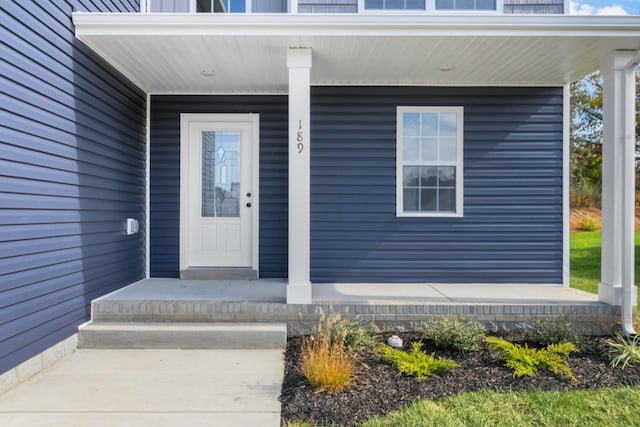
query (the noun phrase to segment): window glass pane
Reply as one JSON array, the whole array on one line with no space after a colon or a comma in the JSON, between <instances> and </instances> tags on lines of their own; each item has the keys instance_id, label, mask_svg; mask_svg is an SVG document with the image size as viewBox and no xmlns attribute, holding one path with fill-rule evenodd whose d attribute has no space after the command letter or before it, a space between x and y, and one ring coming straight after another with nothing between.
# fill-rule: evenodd
<instances>
[{"instance_id":1,"label":"window glass pane","mask_svg":"<svg viewBox=\"0 0 640 427\"><path fill-rule=\"evenodd\" d=\"M402 112L400 125L402 129L401 135L403 147L400 161L402 162L402 185L397 191L404 191L403 211L414 213L456 213L457 182L458 144L458 113L451 109L443 108L441 114L435 107L424 107L425 112Z\"/></svg>"},{"instance_id":2,"label":"window glass pane","mask_svg":"<svg viewBox=\"0 0 640 427\"><path fill-rule=\"evenodd\" d=\"M406 0L406 9L416 9L420 10L421 9L425 9L425 0Z\"/></svg>"},{"instance_id":3,"label":"window glass pane","mask_svg":"<svg viewBox=\"0 0 640 427\"><path fill-rule=\"evenodd\" d=\"M432 212L437 210L437 204L436 193L437 195L436 189L421 189L421 198L420 202L421 211L426 212Z\"/></svg>"},{"instance_id":4,"label":"window glass pane","mask_svg":"<svg viewBox=\"0 0 640 427\"><path fill-rule=\"evenodd\" d=\"M436 0L436 9L454 9L454 0Z\"/></svg>"},{"instance_id":5,"label":"window glass pane","mask_svg":"<svg viewBox=\"0 0 640 427\"><path fill-rule=\"evenodd\" d=\"M365 0L365 8L368 9L383 9L383 0Z\"/></svg>"},{"instance_id":6,"label":"window glass pane","mask_svg":"<svg viewBox=\"0 0 640 427\"><path fill-rule=\"evenodd\" d=\"M439 212L455 212L456 208L455 189L439 189Z\"/></svg>"},{"instance_id":7,"label":"window glass pane","mask_svg":"<svg viewBox=\"0 0 640 427\"><path fill-rule=\"evenodd\" d=\"M403 159L406 161L412 161L419 160L420 157L419 153L420 147L420 139L416 137L410 137L408 138L404 138L403 145Z\"/></svg>"},{"instance_id":8,"label":"window glass pane","mask_svg":"<svg viewBox=\"0 0 640 427\"><path fill-rule=\"evenodd\" d=\"M437 146L437 139L433 138L424 138L420 141L422 141L422 160L427 161L433 161L437 160L438 155Z\"/></svg>"},{"instance_id":9,"label":"window glass pane","mask_svg":"<svg viewBox=\"0 0 640 427\"><path fill-rule=\"evenodd\" d=\"M403 137L412 136L420 136L420 113L403 113Z\"/></svg>"},{"instance_id":10,"label":"window glass pane","mask_svg":"<svg viewBox=\"0 0 640 427\"><path fill-rule=\"evenodd\" d=\"M430 186L435 187L437 184L437 169L439 168L433 167L421 167L421 178L420 182L421 186Z\"/></svg>"},{"instance_id":11,"label":"window glass pane","mask_svg":"<svg viewBox=\"0 0 640 427\"><path fill-rule=\"evenodd\" d=\"M202 217L239 217L239 209L240 199L239 195L240 177L240 159L239 155L240 141L240 134L236 132L220 132L204 131L202 135Z\"/></svg>"},{"instance_id":12,"label":"window glass pane","mask_svg":"<svg viewBox=\"0 0 640 427\"><path fill-rule=\"evenodd\" d=\"M415 187L419 186L419 167L415 166L404 166L403 171L403 179L404 187Z\"/></svg>"},{"instance_id":13,"label":"window glass pane","mask_svg":"<svg viewBox=\"0 0 640 427\"><path fill-rule=\"evenodd\" d=\"M495 0L476 0L476 9L479 10L494 10L496 9Z\"/></svg>"},{"instance_id":14,"label":"window glass pane","mask_svg":"<svg viewBox=\"0 0 640 427\"><path fill-rule=\"evenodd\" d=\"M444 113L439 115L439 137L456 137L456 129L457 125L456 118L456 113Z\"/></svg>"},{"instance_id":15,"label":"window glass pane","mask_svg":"<svg viewBox=\"0 0 640 427\"><path fill-rule=\"evenodd\" d=\"M213 8L213 1L211 0L197 0L196 7L196 12L201 13L212 13L214 9Z\"/></svg>"},{"instance_id":16,"label":"window glass pane","mask_svg":"<svg viewBox=\"0 0 640 427\"><path fill-rule=\"evenodd\" d=\"M419 189L407 189L405 188L403 192L403 210L406 212L418 212L418 199Z\"/></svg>"},{"instance_id":17,"label":"window glass pane","mask_svg":"<svg viewBox=\"0 0 640 427\"><path fill-rule=\"evenodd\" d=\"M404 9L404 0L386 0L385 3L385 9Z\"/></svg>"},{"instance_id":18,"label":"window glass pane","mask_svg":"<svg viewBox=\"0 0 640 427\"><path fill-rule=\"evenodd\" d=\"M437 137L438 135L438 113L421 113L422 136Z\"/></svg>"},{"instance_id":19,"label":"window glass pane","mask_svg":"<svg viewBox=\"0 0 640 427\"><path fill-rule=\"evenodd\" d=\"M440 160L445 161L456 161L457 158L456 153L457 155L456 139L447 138L440 140L439 151L440 149L439 156Z\"/></svg>"},{"instance_id":20,"label":"window glass pane","mask_svg":"<svg viewBox=\"0 0 640 427\"><path fill-rule=\"evenodd\" d=\"M471 10L475 8L474 1L475 0L456 0L456 3L455 8L458 10Z\"/></svg>"},{"instance_id":21,"label":"window glass pane","mask_svg":"<svg viewBox=\"0 0 640 427\"><path fill-rule=\"evenodd\" d=\"M438 167L439 187L455 187L455 167Z\"/></svg>"}]
</instances>

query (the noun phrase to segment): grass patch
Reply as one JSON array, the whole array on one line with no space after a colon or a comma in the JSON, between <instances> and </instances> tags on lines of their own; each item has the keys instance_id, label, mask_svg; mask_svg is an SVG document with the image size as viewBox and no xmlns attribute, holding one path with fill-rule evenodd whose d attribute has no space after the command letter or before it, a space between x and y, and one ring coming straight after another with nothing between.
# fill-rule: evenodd
<instances>
[{"instance_id":1,"label":"grass patch","mask_svg":"<svg viewBox=\"0 0 640 427\"><path fill-rule=\"evenodd\" d=\"M436 426L443 427L476 426L590 426L604 425L629 426L639 424L638 416L633 403L640 401L640 388L622 387L589 391L553 392L516 392L506 393L484 392L465 393L447 398L437 402L426 400L415 403L400 411L381 418L372 419L364 423L363 427L416 426Z\"/></svg>"},{"instance_id":2,"label":"grass patch","mask_svg":"<svg viewBox=\"0 0 640 427\"><path fill-rule=\"evenodd\" d=\"M571 251L570 258L570 285L575 288L594 293L598 293L598 284L600 280L601 246L601 232L572 232L570 238ZM635 282L637 287L640 279L640 232L635 232Z\"/></svg>"}]
</instances>

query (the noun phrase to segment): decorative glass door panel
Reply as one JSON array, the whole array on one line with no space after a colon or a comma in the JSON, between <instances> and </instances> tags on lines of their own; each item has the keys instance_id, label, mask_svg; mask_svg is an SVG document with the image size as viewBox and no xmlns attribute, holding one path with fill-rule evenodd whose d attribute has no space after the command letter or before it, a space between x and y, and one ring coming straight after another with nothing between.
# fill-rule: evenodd
<instances>
[{"instance_id":1,"label":"decorative glass door panel","mask_svg":"<svg viewBox=\"0 0 640 427\"><path fill-rule=\"evenodd\" d=\"M204 131L202 135L202 216L219 218L224 217L240 217L240 132L226 132Z\"/></svg>"}]
</instances>

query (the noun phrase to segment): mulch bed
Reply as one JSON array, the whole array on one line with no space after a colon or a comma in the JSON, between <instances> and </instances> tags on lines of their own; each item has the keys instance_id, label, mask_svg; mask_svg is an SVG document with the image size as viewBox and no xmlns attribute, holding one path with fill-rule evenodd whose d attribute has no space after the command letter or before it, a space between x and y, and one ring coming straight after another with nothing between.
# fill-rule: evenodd
<instances>
[{"instance_id":1,"label":"mulch bed","mask_svg":"<svg viewBox=\"0 0 640 427\"><path fill-rule=\"evenodd\" d=\"M484 345L480 351L472 353L462 353L438 350L426 341L422 349L430 354L434 353L439 357L448 357L459 363L460 367L442 374L437 374L421 381L405 376L398 376L395 368L371 354L363 356L358 360L352 381L346 389L335 393L317 393L300 372L299 365L301 338L296 336L288 341L285 358L285 373L280 400L282 404L282 420L302 420L315 424L349 426L356 425L372 417L387 414L415 401L423 399L436 400L463 392L484 390L505 392L519 390L541 391L590 389L626 385L640 385L640 367L612 368L596 347L602 343L596 338L592 339L594 350L589 352L575 353L570 356L570 365L578 382L572 382L545 371L540 372L534 377L514 377L512 371L504 366L503 362ZM417 333L397 333L404 341L404 349L410 348L410 342L419 339ZM521 336L513 334L504 337L514 342L522 342ZM380 341L386 340L391 334L387 333L379 336Z\"/></svg>"}]
</instances>

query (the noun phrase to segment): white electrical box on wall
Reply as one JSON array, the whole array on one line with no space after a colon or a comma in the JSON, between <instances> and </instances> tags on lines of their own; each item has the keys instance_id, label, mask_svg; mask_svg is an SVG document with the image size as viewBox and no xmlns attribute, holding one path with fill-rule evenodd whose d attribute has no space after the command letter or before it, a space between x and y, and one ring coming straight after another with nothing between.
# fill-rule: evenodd
<instances>
[{"instance_id":1,"label":"white electrical box on wall","mask_svg":"<svg viewBox=\"0 0 640 427\"><path fill-rule=\"evenodd\" d=\"M135 234L139 232L139 222L137 219L131 218L127 218L126 223L126 234L129 235Z\"/></svg>"}]
</instances>

